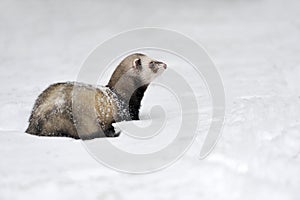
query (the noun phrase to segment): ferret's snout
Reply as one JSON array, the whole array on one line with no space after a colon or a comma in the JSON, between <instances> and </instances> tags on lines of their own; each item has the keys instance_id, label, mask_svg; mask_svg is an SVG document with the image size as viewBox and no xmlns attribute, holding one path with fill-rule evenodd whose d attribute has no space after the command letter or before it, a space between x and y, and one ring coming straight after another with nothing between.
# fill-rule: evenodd
<instances>
[{"instance_id":1,"label":"ferret's snout","mask_svg":"<svg viewBox=\"0 0 300 200\"><path fill-rule=\"evenodd\" d=\"M165 70L167 67L167 65L165 63L161 62L158 61L157 63L158 65L163 67Z\"/></svg>"},{"instance_id":2,"label":"ferret's snout","mask_svg":"<svg viewBox=\"0 0 300 200\"><path fill-rule=\"evenodd\" d=\"M152 68L157 67L158 68L163 67L165 70L167 67L168 66L164 63L159 61L151 61L149 67Z\"/></svg>"}]
</instances>

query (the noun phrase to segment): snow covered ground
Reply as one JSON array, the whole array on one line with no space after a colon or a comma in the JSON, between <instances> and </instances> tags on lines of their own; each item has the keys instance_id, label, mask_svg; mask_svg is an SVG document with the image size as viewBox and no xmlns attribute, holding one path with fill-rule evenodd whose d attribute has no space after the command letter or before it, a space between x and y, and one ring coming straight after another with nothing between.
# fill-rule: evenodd
<instances>
[{"instance_id":1,"label":"snow covered ground","mask_svg":"<svg viewBox=\"0 0 300 200\"><path fill-rule=\"evenodd\" d=\"M296 200L300 199L300 57L300 22L299 1L267 0L244 1L240 0L194 1L114 1L36 1L0 0L0 158L0 200L25 199L97 199L101 200L128 199L205 199L220 200L250 199ZM226 121L222 137L212 154L205 160L198 160L201 135L184 157L170 167L159 172L145 175L135 175L123 174L104 167L90 156L79 141L67 138L39 138L24 133L30 112L37 95L51 83L76 79L82 62L96 45L121 31L144 26L151 26L174 29L194 39L205 47L219 69L223 79L226 92Z\"/></svg>"}]
</instances>

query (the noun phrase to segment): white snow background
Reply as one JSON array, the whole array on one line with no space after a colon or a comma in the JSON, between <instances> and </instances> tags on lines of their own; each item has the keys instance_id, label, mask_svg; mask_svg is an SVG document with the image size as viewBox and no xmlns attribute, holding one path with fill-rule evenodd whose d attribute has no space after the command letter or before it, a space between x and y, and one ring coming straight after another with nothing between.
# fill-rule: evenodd
<instances>
[{"instance_id":1,"label":"white snow background","mask_svg":"<svg viewBox=\"0 0 300 200\"><path fill-rule=\"evenodd\" d=\"M300 2L296 0L261 0L171 1L81 1L77 0L69 1L0 0L0 177L0 200L31 199L66 199L129 200L139 199L206 200L233 200L237 199L250 200L300 200L300 194L300 29ZM122 31L145 26L173 29L185 34L204 46L220 71L226 92L226 121L221 139L212 154L204 160L198 159L201 143L201 135L183 158L168 168L155 173L144 175L123 174L102 166L89 155L79 141L68 138L42 138L29 135L24 133L29 115L36 97L49 85L54 82L75 80L82 63L92 49L105 40ZM148 102L155 101L155 96L150 93L146 96ZM149 92L155 94L153 86ZM177 106L170 101L169 105ZM204 93L197 96L204 97Z\"/></svg>"}]
</instances>

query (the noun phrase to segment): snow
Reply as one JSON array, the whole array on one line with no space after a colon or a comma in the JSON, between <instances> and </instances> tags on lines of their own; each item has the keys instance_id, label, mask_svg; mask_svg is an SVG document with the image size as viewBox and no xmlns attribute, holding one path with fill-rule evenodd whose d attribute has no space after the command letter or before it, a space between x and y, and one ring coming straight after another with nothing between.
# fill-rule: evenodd
<instances>
[{"instance_id":1,"label":"snow","mask_svg":"<svg viewBox=\"0 0 300 200\"><path fill-rule=\"evenodd\" d=\"M295 0L287 1L280 0L230 1L223 0L213 1L121 1L117 3L110 1L34 1L0 0L0 78L1 82L0 91L0 199L91 199L111 200L118 199L178 199L193 200L200 199L287 200L298 200L300 183L300 88L299 84L300 66L300 23L299 2ZM226 92L226 121L221 139L211 155L203 161L198 159L199 151L209 123L210 104L206 93L197 93L201 107L201 125L199 136L187 154L171 166L159 172L142 175L134 175L119 173L100 164L93 159L79 141L68 138L56 138L36 137L24 133L33 104L39 93L52 83L64 81L74 81L84 60L96 45L122 31L143 26L152 26L173 29L187 35L204 46L220 71ZM162 90L156 94L156 86L152 85L146 95L141 119L147 122L148 109L154 104L164 98L170 111L178 106L174 101L167 101L168 97ZM180 68L176 60L167 60L168 68L174 66ZM176 118L168 128L176 128ZM127 141L130 145L127 150L132 151L133 141ZM165 61L163 57L153 55L155 59ZM197 91L204 91L200 82ZM191 77L191 82L195 84L197 79ZM158 145L165 146L165 140ZM174 117L176 113L168 113ZM174 135L168 135L169 140ZM125 138L122 134L119 139Z\"/></svg>"}]
</instances>

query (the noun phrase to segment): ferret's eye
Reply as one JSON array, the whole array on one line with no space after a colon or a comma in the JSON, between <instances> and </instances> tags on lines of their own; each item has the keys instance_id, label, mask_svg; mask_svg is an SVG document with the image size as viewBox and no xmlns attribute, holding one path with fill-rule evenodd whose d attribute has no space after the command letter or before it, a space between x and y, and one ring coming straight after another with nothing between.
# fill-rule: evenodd
<instances>
[{"instance_id":1,"label":"ferret's eye","mask_svg":"<svg viewBox=\"0 0 300 200\"><path fill-rule=\"evenodd\" d=\"M154 68L155 66L155 62L153 61L152 60L149 64L149 68Z\"/></svg>"}]
</instances>

